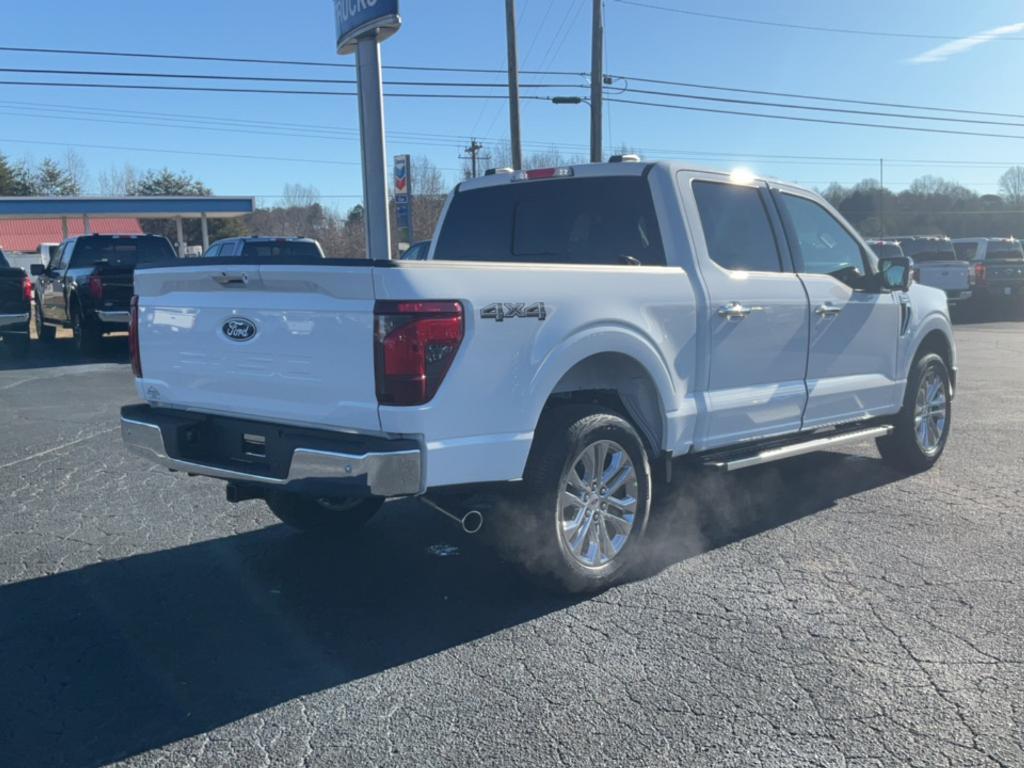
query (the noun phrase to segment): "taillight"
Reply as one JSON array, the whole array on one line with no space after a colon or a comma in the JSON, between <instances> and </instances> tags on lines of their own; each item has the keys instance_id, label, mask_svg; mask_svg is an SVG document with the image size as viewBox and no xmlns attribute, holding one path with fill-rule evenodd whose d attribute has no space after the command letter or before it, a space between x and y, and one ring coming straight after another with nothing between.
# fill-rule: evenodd
<instances>
[{"instance_id":1,"label":"taillight","mask_svg":"<svg viewBox=\"0 0 1024 768\"><path fill-rule=\"evenodd\" d=\"M375 307L375 362L376 384L378 402L383 405L410 406L423 404L430 401L437 392L457 353L464 335L464 318L462 304L456 301L377 301Z\"/></svg>"},{"instance_id":2,"label":"taillight","mask_svg":"<svg viewBox=\"0 0 1024 768\"><path fill-rule=\"evenodd\" d=\"M974 271L975 283L980 285L984 283L986 278L986 265L983 263L976 263L974 267Z\"/></svg>"},{"instance_id":3,"label":"taillight","mask_svg":"<svg viewBox=\"0 0 1024 768\"><path fill-rule=\"evenodd\" d=\"M89 277L88 286L89 293L91 298L96 301L101 301L103 298L103 284L101 278L97 275L93 275Z\"/></svg>"},{"instance_id":4,"label":"taillight","mask_svg":"<svg viewBox=\"0 0 1024 768\"><path fill-rule=\"evenodd\" d=\"M33 297L33 287L30 278L26 276L23 280L22 286L23 292L23 296L26 302L31 302Z\"/></svg>"},{"instance_id":5,"label":"taillight","mask_svg":"<svg viewBox=\"0 0 1024 768\"><path fill-rule=\"evenodd\" d=\"M139 316L138 295L133 295L131 299L130 306L129 337L129 351L132 373L137 378L142 378L142 370L139 343Z\"/></svg>"}]
</instances>

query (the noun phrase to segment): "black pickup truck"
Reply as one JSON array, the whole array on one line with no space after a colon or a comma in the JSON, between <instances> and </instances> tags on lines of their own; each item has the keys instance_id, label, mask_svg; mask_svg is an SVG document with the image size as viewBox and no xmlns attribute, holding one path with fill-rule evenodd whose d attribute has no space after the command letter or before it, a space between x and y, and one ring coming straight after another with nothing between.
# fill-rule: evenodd
<instances>
[{"instance_id":1,"label":"black pickup truck","mask_svg":"<svg viewBox=\"0 0 1024 768\"><path fill-rule=\"evenodd\" d=\"M153 235L129 236L107 235L85 235L65 241L50 263L44 267L33 264L34 288L37 308L36 319L38 337L45 342L53 341L57 327L72 328L78 351L88 354L95 352L104 333L128 330L131 298L134 292L134 270L136 265L175 260L174 249L166 238Z\"/></svg>"},{"instance_id":2,"label":"black pickup truck","mask_svg":"<svg viewBox=\"0 0 1024 768\"><path fill-rule=\"evenodd\" d=\"M11 267L2 252L0 252L0 338L5 346L16 356L22 356L29 351L31 303L31 287L25 272L21 269Z\"/></svg>"}]
</instances>

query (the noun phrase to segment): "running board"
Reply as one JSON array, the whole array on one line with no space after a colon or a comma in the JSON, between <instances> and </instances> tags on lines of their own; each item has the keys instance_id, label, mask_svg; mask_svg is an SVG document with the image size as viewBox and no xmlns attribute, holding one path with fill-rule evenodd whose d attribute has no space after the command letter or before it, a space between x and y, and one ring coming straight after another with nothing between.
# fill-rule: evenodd
<instances>
[{"instance_id":1,"label":"running board","mask_svg":"<svg viewBox=\"0 0 1024 768\"><path fill-rule=\"evenodd\" d=\"M801 442L765 449L758 453L734 458L723 457L708 460L705 465L732 471L743 469L818 451L830 449L839 446L889 435L894 430L890 424L837 434Z\"/></svg>"}]
</instances>

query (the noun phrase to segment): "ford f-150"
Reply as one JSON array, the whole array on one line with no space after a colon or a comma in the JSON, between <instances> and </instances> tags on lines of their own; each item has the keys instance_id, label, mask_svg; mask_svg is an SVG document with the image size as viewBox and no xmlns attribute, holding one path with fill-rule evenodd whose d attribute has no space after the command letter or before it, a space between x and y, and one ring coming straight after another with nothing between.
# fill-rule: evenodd
<instances>
[{"instance_id":1,"label":"ford f-150","mask_svg":"<svg viewBox=\"0 0 1024 768\"><path fill-rule=\"evenodd\" d=\"M732 470L871 438L886 461L907 471L925 471L941 456L949 434L957 354L943 291L912 283L908 258L877 259L856 232L818 195L785 183L693 169L685 164L621 162L491 175L459 184L450 196L425 261L340 261L295 265L276 260L213 259L174 266L139 266L129 342L140 402L122 409L122 435L128 448L173 470L227 480L229 500L263 498L277 517L301 529L344 534L354 531L390 497L423 497L431 506L462 512L457 500L493 496L504 531L528 538L522 559L564 590L594 590L621 578L641 559L651 502L676 459Z\"/></svg>"},{"instance_id":2,"label":"ford f-150","mask_svg":"<svg viewBox=\"0 0 1024 768\"><path fill-rule=\"evenodd\" d=\"M73 331L75 343L81 353L95 353L103 333L128 330L129 305L133 292L133 271L137 265L174 258L174 250L165 237L151 236L85 235L66 240L46 265L32 265L35 286L37 335L43 342L54 340L57 328L70 327Z\"/></svg>"},{"instance_id":3,"label":"ford f-150","mask_svg":"<svg viewBox=\"0 0 1024 768\"><path fill-rule=\"evenodd\" d=\"M28 353L30 343L31 287L26 273L20 268L11 267L2 252L0 252L0 339L15 356L22 356Z\"/></svg>"}]
</instances>

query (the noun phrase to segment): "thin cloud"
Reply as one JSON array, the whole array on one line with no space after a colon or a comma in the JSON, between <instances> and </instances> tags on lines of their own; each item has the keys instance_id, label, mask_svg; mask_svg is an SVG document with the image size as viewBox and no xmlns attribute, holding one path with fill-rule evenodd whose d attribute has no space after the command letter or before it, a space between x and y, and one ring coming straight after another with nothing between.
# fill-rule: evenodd
<instances>
[{"instance_id":1,"label":"thin cloud","mask_svg":"<svg viewBox=\"0 0 1024 768\"><path fill-rule=\"evenodd\" d=\"M995 28L943 44L918 55L910 59L911 63L920 64L940 62L951 56L963 53L978 46L1004 36L1024 31L1024 23L1016 23Z\"/></svg>"}]
</instances>

